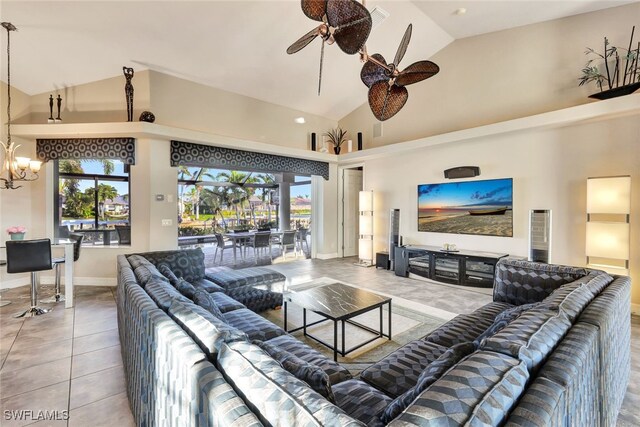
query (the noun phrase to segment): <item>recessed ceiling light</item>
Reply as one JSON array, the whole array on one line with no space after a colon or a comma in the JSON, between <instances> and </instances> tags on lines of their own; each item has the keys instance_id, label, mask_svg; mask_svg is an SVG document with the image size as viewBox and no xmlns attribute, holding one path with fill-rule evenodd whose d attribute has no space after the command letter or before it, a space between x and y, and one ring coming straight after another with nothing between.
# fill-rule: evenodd
<instances>
[{"instance_id":1,"label":"recessed ceiling light","mask_svg":"<svg viewBox=\"0 0 640 427\"><path fill-rule=\"evenodd\" d=\"M466 8L459 8L454 11L454 15L460 16L466 14L467 10Z\"/></svg>"},{"instance_id":2,"label":"recessed ceiling light","mask_svg":"<svg viewBox=\"0 0 640 427\"><path fill-rule=\"evenodd\" d=\"M306 122L304 117L298 117L294 119L294 122L300 124L304 124Z\"/></svg>"}]
</instances>

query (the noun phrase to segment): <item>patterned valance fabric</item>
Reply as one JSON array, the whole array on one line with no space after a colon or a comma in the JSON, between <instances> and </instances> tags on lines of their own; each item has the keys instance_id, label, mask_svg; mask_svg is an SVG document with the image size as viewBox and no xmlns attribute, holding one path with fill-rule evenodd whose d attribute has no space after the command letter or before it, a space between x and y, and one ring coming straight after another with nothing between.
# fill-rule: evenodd
<instances>
[{"instance_id":1,"label":"patterned valance fabric","mask_svg":"<svg viewBox=\"0 0 640 427\"><path fill-rule=\"evenodd\" d=\"M53 139L37 139L37 155L38 159L45 162L51 160L78 159L117 159L128 165L135 165L135 138L85 138Z\"/></svg>"},{"instance_id":2,"label":"patterned valance fabric","mask_svg":"<svg viewBox=\"0 0 640 427\"><path fill-rule=\"evenodd\" d=\"M235 169L259 172L279 172L322 176L325 180L329 179L329 164L324 162L267 154L213 146L176 141L171 141L171 166L186 166L216 168Z\"/></svg>"}]
</instances>

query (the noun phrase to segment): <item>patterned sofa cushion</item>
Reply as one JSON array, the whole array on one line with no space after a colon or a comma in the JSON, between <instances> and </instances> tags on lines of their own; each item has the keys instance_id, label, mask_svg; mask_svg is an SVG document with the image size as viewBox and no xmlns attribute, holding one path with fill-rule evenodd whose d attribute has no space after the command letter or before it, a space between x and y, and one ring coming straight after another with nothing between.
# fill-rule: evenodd
<instances>
[{"instance_id":1,"label":"patterned sofa cushion","mask_svg":"<svg viewBox=\"0 0 640 427\"><path fill-rule=\"evenodd\" d=\"M563 285L557 289L550 295L543 300L545 304L557 305L568 317L572 324L584 309L595 297L603 288L613 281L613 278L607 274L591 274L573 282Z\"/></svg>"},{"instance_id":2,"label":"patterned sofa cushion","mask_svg":"<svg viewBox=\"0 0 640 427\"><path fill-rule=\"evenodd\" d=\"M246 308L244 305L227 295L222 292L215 292L210 294L211 298L216 304L219 310L223 313L240 309Z\"/></svg>"},{"instance_id":3,"label":"patterned sofa cushion","mask_svg":"<svg viewBox=\"0 0 640 427\"><path fill-rule=\"evenodd\" d=\"M177 277L181 277L191 283L196 282L204 277L205 273L204 260L204 254L200 248L195 249L189 249L166 251L148 252L140 254L152 263L157 266L161 264L167 264L171 270Z\"/></svg>"},{"instance_id":4,"label":"patterned sofa cushion","mask_svg":"<svg viewBox=\"0 0 640 427\"><path fill-rule=\"evenodd\" d=\"M233 326L246 333L250 340L254 340L267 341L275 337L286 334L284 330L250 310L245 308L223 313L223 317L229 325Z\"/></svg>"},{"instance_id":5,"label":"patterned sofa cushion","mask_svg":"<svg viewBox=\"0 0 640 427\"><path fill-rule=\"evenodd\" d=\"M529 372L535 373L540 366L571 327L571 322L562 311L550 309L543 305L525 312L499 332L483 341L480 348L486 350L502 353L516 358L524 362Z\"/></svg>"},{"instance_id":6,"label":"patterned sofa cushion","mask_svg":"<svg viewBox=\"0 0 640 427\"><path fill-rule=\"evenodd\" d=\"M506 302L514 305L518 305L542 301L556 289L564 284L572 282L597 270L539 263L506 258L499 261L496 266L496 272L493 291L493 297L494 301Z\"/></svg>"},{"instance_id":7,"label":"patterned sofa cushion","mask_svg":"<svg viewBox=\"0 0 640 427\"><path fill-rule=\"evenodd\" d=\"M194 296L196 292L196 288L191 284L185 280L181 278L180 277L176 283L175 282L175 287L181 294L190 299L193 300Z\"/></svg>"},{"instance_id":8,"label":"patterned sofa cushion","mask_svg":"<svg viewBox=\"0 0 640 427\"><path fill-rule=\"evenodd\" d=\"M475 351L476 347L472 342L455 344L452 348L446 350L439 358L428 365L418 377L416 385L395 399L384 411L381 417L382 422L386 424L395 418L411 404L417 397L442 376L454 365L468 355Z\"/></svg>"},{"instance_id":9,"label":"patterned sofa cushion","mask_svg":"<svg viewBox=\"0 0 640 427\"><path fill-rule=\"evenodd\" d=\"M179 279L173 272L169 266L168 264L162 263L157 268L160 273L168 279L171 284L175 286L175 284Z\"/></svg>"},{"instance_id":10,"label":"patterned sofa cushion","mask_svg":"<svg viewBox=\"0 0 640 427\"><path fill-rule=\"evenodd\" d=\"M201 307L189 302L174 300L169 309L168 313L194 340L210 358L215 357L219 350L222 343L240 340L247 340L246 334L214 317L213 315Z\"/></svg>"},{"instance_id":11,"label":"patterned sofa cushion","mask_svg":"<svg viewBox=\"0 0 640 427\"><path fill-rule=\"evenodd\" d=\"M541 303L532 303L530 304L525 304L518 306L513 306L509 308L497 315L492 325L473 341L477 348L480 346L483 340L494 335L520 316L524 312L535 307Z\"/></svg>"},{"instance_id":12,"label":"patterned sofa cushion","mask_svg":"<svg viewBox=\"0 0 640 427\"><path fill-rule=\"evenodd\" d=\"M488 425L493 426L502 424L524 390L529 375L524 363L506 355L490 352L479 351L472 354L460 362L434 383L425 391L399 416L390 423L391 427L410 425L467 425L471 426Z\"/></svg>"},{"instance_id":13,"label":"patterned sofa cushion","mask_svg":"<svg viewBox=\"0 0 640 427\"><path fill-rule=\"evenodd\" d=\"M336 362L288 334L284 334L266 341L295 355L301 359L323 369L328 374L331 385L334 385L352 378L351 373L345 368L340 365Z\"/></svg>"},{"instance_id":14,"label":"patterned sofa cushion","mask_svg":"<svg viewBox=\"0 0 640 427\"><path fill-rule=\"evenodd\" d=\"M205 309L206 310L218 319L226 323L226 320L221 311L218 307L215 301L209 293L201 289L195 290L192 300L195 304Z\"/></svg>"},{"instance_id":15,"label":"patterned sofa cushion","mask_svg":"<svg viewBox=\"0 0 640 427\"><path fill-rule=\"evenodd\" d=\"M271 343L258 341L251 341L263 350L279 363L286 370L299 379L303 381L315 391L333 403L336 403L333 395L328 375L322 369L303 360L283 349Z\"/></svg>"},{"instance_id":16,"label":"patterned sofa cushion","mask_svg":"<svg viewBox=\"0 0 640 427\"><path fill-rule=\"evenodd\" d=\"M360 378L392 397L400 396L408 390L415 386L420 375L424 370L428 366L446 352L447 348L443 346L430 342L421 340L415 340L398 349L376 363L367 368L361 373Z\"/></svg>"},{"instance_id":17,"label":"patterned sofa cushion","mask_svg":"<svg viewBox=\"0 0 640 427\"><path fill-rule=\"evenodd\" d=\"M200 279L193 282L191 283L197 288L201 288L210 293L215 293L224 292L223 288L207 279L203 278L204 279Z\"/></svg>"},{"instance_id":18,"label":"patterned sofa cushion","mask_svg":"<svg viewBox=\"0 0 640 427\"><path fill-rule=\"evenodd\" d=\"M486 316L480 316L473 313L459 315L438 328L422 339L431 343L433 342L446 348L449 348L456 344L472 341L482 334L486 329L490 327L494 320L493 318Z\"/></svg>"},{"instance_id":19,"label":"patterned sofa cushion","mask_svg":"<svg viewBox=\"0 0 640 427\"><path fill-rule=\"evenodd\" d=\"M158 271L154 265L147 261L144 257L134 255L128 258L128 259L131 264L135 276L139 284L144 288L151 279L159 279L164 281L168 280Z\"/></svg>"},{"instance_id":20,"label":"patterned sofa cushion","mask_svg":"<svg viewBox=\"0 0 640 427\"><path fill-rule=\"evenodd\" d=\"M342 410L314 391L306 384L289 373L260 348L250 343L249 342L223 343L218 358L218 365L227 380L263 423L274 427L300 425L309 426L363 426L365 425L345 414Z\"/></svg>"},{"instance_id":21,"label":"patterned sofa cushion","mask_svg":"<svg viewBox=\"0 0 640 427\"><path fill-rule=\"evenodd\" d=\"M255 312L261 312L270 309L274 309L283 305L283 297L282 293L264 289L260 289L250 286L245 286L247 287L233 289L225 292L230 296L242 304L247 308Z\"/></svg>"},{"instance_id":22,"label":"patterned sofa cushion","mask_svg":"<svg viewBox=\"0 0 640 427\"><path fill-rule=\"evenodd\" d=\"M191 302L188 298L183 295L171 285L167 282L159 279L151 279L145 288L145 290L158 306L158 307L167 312L173 300L175 299L186 302Z\"/></svg>"},{"instance_id":23,"label":"patterned sofa cushion","mask_svg":"<svg viewBox=\"0 0 640 427\"><path fill-rule=\"evenodd\" d=\"M229 269L211 268L207 269L206 278L224 288L227 293L235 289L260 284L272 283L286 280L286 277L280 273L268 268L262 267L252 267L235 270Z\"/></svg>"},{"instance_id":24,"label":"patterned sofa cushion","mask_svg":"<svg viewBox=\"0 0 640 427\"><path fill-rule=\"evenodd\" d=\"M332 387L335 398L336 405L350 416L370 426L381 426L384 424L379 420L385 408L391 403L391 398L382 392L361 380L352 379L340 383Z\"/></svg>"}]
</instances>

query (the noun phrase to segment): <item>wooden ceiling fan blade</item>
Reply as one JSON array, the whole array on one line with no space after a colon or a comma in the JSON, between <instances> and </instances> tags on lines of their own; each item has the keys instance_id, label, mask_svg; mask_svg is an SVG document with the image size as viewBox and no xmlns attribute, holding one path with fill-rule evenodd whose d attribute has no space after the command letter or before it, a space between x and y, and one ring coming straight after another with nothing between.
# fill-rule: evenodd
<instances>
[{"instance_id":1,"label":"wooden ceiling fan blade","mask_svg":"<svg viewBox=\"0 0 640 427\"><path fill-rule=\"evenodd\" d=\"M318 96L320 96L321 90L322 74L323 64L324 53L325 43L325 39L322 40L321 52L319 70L318 94Z\"/></svg>"},{"instance_id":2,"label":"wooden ceiling fan blade","mask_svg":"<svg viewBox=\"0 0 640 427\"><path fill-rule=\"evenodd\" d=\"M311 19L318 21L322 21L327 9L327 0L301 0L301 6L304 14Z\"/></svg>"},{"instance_id":3,"label":"wooden ceiling fan blade","mask_svg":"<svg viewBox=\"0 0 640 427\"><path fill-rule=\"evenodd\" d=\"M297 52L301 50L309 44L319 35L318 28L315 28L303 36L291 45L287 50L287 54L292 54Z\"/></svg>"},{"instance_id":4,"label":"wooden ceiling fan blade","mask_svg":"<svg viewBox=\"0 0 640 427\"><path fill-rule=\"evenodd\" d=\"M402 109L408 98L408 92L406 88L401 86L393 85L390 86L387 81L382 81L374 84L369 90L368 99L370 107L375 117L380 121L384 121L392 117Z\"/></svg>"},{"instance_id":5,"label":"wooden ceiling fan blade","mask_svg":"<svg viewBox=\"0 0 640 427\"><path fill-rule=\"evenodd\" d=\"M370 88L374 84L380 81L387 81L389 77L385 74L385 70L378 65L372 62L367 61L363 66L360 75L362 81L366 86ZM371 57L382 63L387 64L383 56L379 54L372 54Z\"/></svg>"},{"instance_id":6,"label":"wooden ceiling fan blade","mask_svg":"<svg viewBox=\"0 0 640 427\"><path fill-rule=\"evenodd\" d=\"M333 35L336 42L342 51L351 55L358 53L366 42L371 31L372 25L371 16L366 8L360 3L354 0L327 0L327 17L329 25L336 29Z\"/></svg>"},{"instance_id":7,"label":"wooden ceiling fan blade","mask_svg":"<svg viewBox=\"0 0 640 427\"><path fill-rule=\"evenodd\" d=\"M400 72L395 81L396 85L404 86L416 83L429 78L438 73L440 69L438 65L430 61L419 61L412 64L402 71Z\"/></svg>"},{"instance_id":8,"label":"wooden ceiling fan blade","mask_svg":"<svg viewBox=\"0 0 640 427\"><path fill-rule=\"evenodd\" d=\"M409 24L402 39L394 58L394 63L397 67L403 58L405 54L409 44L411 38L412 30L412 24Z\"/></svg>"}]
</instances>

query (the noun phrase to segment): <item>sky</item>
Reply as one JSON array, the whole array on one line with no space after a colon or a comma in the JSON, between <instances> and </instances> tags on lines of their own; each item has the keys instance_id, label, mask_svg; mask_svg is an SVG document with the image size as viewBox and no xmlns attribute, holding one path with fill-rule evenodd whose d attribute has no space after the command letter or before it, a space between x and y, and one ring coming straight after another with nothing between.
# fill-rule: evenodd
<instances>
[{"instance_id":1,"label":"sky","mask_svg":"<svg viewBox=\"0 0 640 427\"><path fill-rule=\"evenodd\" d=\"M499 179L495 180L489 180L423 185L418 185L419 209L449 208L477 206L512 206L512 179Z\"/></svg>"}]
</instances>

